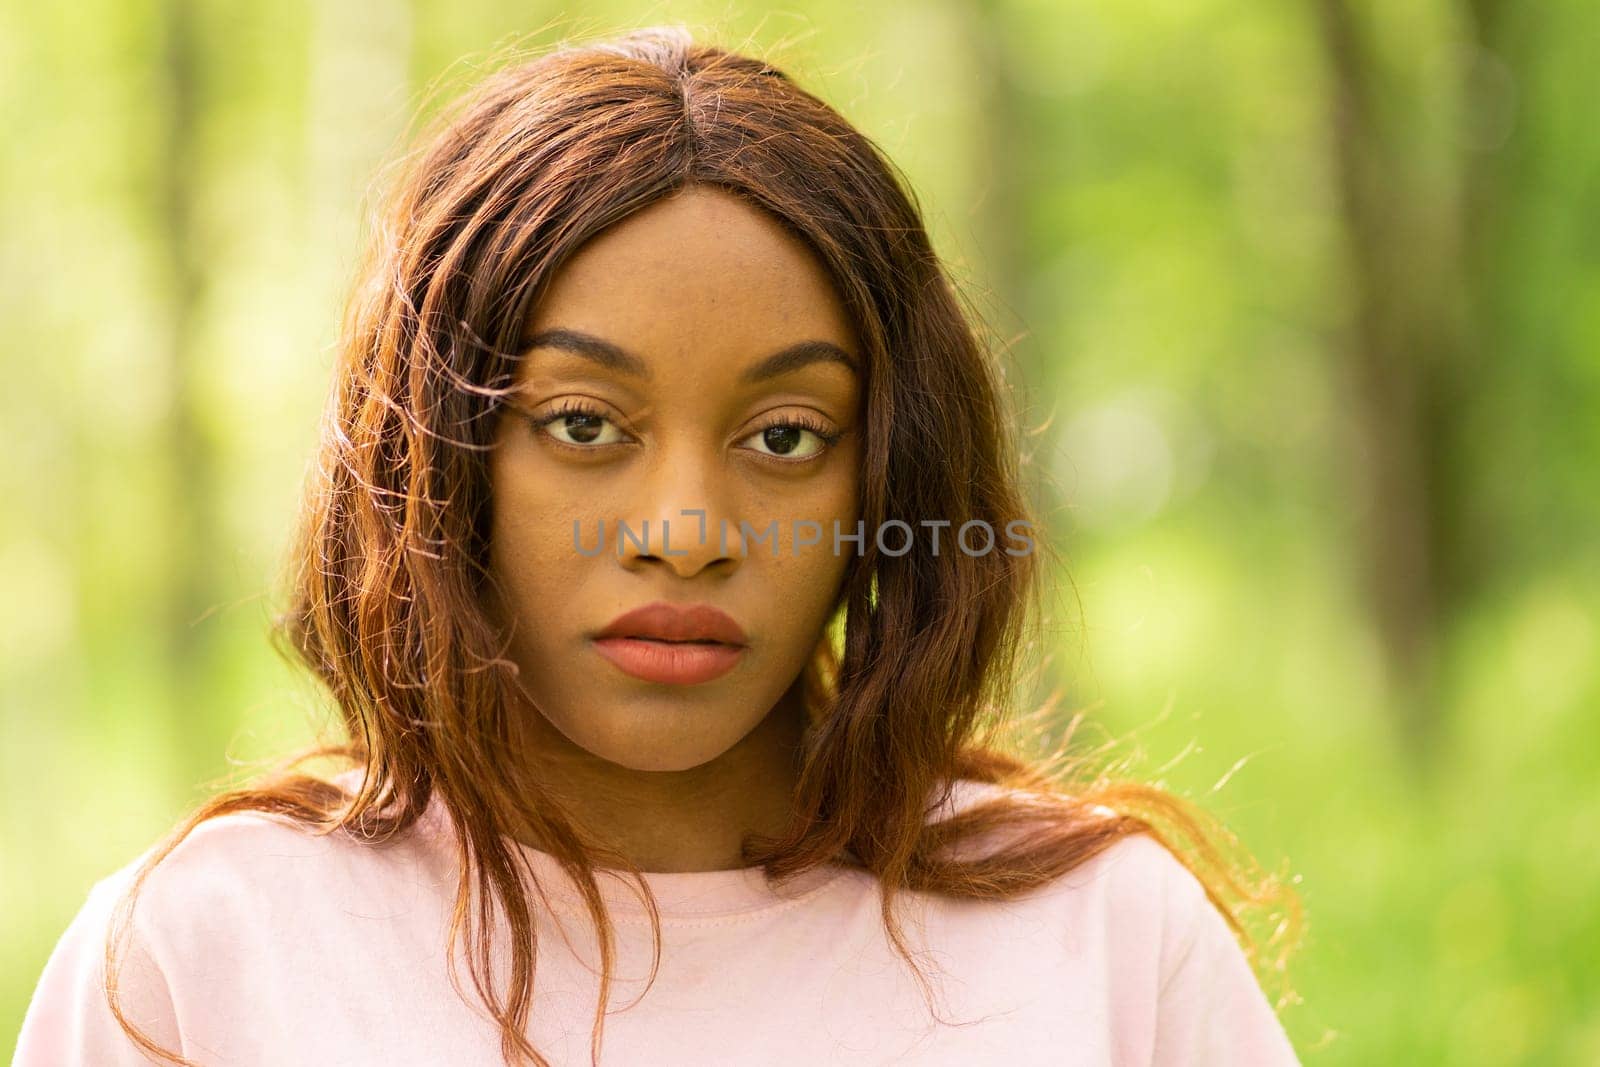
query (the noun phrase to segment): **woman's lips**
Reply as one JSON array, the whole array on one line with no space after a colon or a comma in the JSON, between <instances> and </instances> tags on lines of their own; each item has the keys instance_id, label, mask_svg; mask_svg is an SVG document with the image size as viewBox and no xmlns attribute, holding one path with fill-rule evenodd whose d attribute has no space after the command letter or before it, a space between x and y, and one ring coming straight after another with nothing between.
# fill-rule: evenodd
<instances>
[{"instance_id":1,"label":"woman's lips","mask_svg":"<svg viewBox=\"0 0 1600 1067\"><path fill-rule=\"evenodd\" d=\"M624 636L603 636L593 640L596 651L626 673L643 680L667 684L692 685L710 681L732 670L746 650L745 646L717 643L679 642Z\"/></svg>"}]
</instances>

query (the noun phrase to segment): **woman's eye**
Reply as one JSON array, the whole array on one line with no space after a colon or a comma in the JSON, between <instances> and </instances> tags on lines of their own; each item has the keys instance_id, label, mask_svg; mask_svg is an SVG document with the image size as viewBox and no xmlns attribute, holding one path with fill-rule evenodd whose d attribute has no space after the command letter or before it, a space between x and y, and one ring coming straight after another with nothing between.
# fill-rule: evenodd
<instances>
[{"instance_id":1,"label":"woman's eye","mask_svg":"<svg viewBox=\"0 0 1600 1067\"><path fill-rule=\"evenodd\" d=\"M778 458L797 461L814 458L837 440L840 435L799 423L788 422L773 424L752 435L747 441L756 442L755 447L758 452Z\"/></svg>"},{"instance_id":2,"label":"woman's eye","mask_svg":"<svg viewBox=\"0 0 1600 1067\"><path fill-rule=\"evenodd\" d=\"M837 441L842 434L806 420L791 420L770 424L745 439L745 444L761 454L776 459L796 462L814 459ZM583 450L628 441L627 435L600 411L581 406L570 406L535 419L536 427L562 445Z\"/></svg>"},{"instance_id":3,"label":"woman's eye","mask_svg":"<svg viewBox=\"0 0 1600 1067\"><path fill-rule=\"evenodd\" d=\"M562 410L538 420L538 427L561 443L576 447L597 446L621 442L624 438L621 432L611 421L598 412L586 409Z\"/></svg>"}]
</instances>

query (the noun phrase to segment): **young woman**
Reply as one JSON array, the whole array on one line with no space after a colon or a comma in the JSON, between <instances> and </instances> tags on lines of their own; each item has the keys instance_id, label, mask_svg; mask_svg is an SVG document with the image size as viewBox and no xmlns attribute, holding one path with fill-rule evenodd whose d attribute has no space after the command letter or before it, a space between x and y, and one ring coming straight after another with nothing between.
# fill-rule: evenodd
<instances>
[{"instance_id":1,"label":"young woman","mask_svg":"<svg viewBox=\"0 0 1600 1067\"><path fill-rule=\"evenodd\" d=\"M769 65L658 28L551 54L488 78L413 156L386 209L349 315L315 477L299 529L283 631L341 708L346 736L257 783L213 798L164 841L95 886L46 965L21 1033L20 1065L205 1064L1290 1064L1297 1061L1240 940L1248 910L1293 904L1291 890L1218 849L1227 832L1174 796L1136 783L1073 779L1006 753L996 740L1041 572L995 363L979 342L892 167L860 132Z\"/></svg>"}]
</instances>

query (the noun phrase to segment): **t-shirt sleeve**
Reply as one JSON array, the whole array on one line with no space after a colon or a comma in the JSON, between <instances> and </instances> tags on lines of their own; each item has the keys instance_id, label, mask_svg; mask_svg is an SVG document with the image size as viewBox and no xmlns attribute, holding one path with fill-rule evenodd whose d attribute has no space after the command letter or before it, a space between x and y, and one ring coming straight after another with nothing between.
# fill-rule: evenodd
<instances>
[{"instance_id":1,"label":"t-shirt sleeve","mask_svg":"<svg viewBox=\"0 0 1600 1067\"><path fill-rule=\"evenodd\" d=\"M1198 880L1185 868L1173 863L1175 909L1183 919L1166 960L1158 996L1152 1067L1283 1067L1300 1065L1292 1046L1231 927L1207 897Z\"/></svg>"},{"instance_id":2,"label":"t-shirt sleeve","mask_svg":"<svg viewBox=\"0 0 1600 1067\"><path fill-rule=\"evenodd\" d=\"M126 868L96 883L50 954L25 1014L12 1067L74 1067L140 1065L161 1062L146 1054L121 1027L111 1010L104 986L106 940L115 908L131 878L132 868ZM129 1021L164 1048L181 1051L178 1025L167 980L138 922L119 954L119 1006Z\"/></svg>"}]
</instances>

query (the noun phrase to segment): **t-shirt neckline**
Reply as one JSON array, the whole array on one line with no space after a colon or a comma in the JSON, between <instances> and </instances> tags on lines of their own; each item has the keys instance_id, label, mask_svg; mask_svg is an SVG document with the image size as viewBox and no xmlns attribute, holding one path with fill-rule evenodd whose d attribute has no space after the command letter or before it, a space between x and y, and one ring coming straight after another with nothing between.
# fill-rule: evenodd
<instances>
[{"instance_id":1,"label":"t-shirt neckline","mask_svg":"<svg viewBox=\"0 0 1600 1067\"><path fill-rule=\"evenodd\" d=\"M690 922L791 907L832 885L852 869L841 863L828 863L803 871L780 884L769 883L760 866L704 871L670 872L644 871L640 875L655 897L658 916L663 923ZM500 839L514 855L520 855L536 878L546 903L552 908L574 913L587 913L587 905L576 880L569 875L556 856L504 834ZM595 868L596 887L609 915L624 920L649 921L649 910L633 875L623 869ZM454 852L453 827L440 795L435 791L420 822L440 846Z\"/></svg>"},{"instance_id":2,"label":"t-shirt neckline","mask_svg":"<svg viewBox=\"0 0 1600 1067\"><path fill-rule=\"evenodd\" d=\"M680 872L640 872L639 877L651 889L662 922L702 920L790 907L828 887L848 870L839 864L826 864L806 870L777 886L769 883L762 867ZM552 907L584 912L586 906L576 881L570 877L555 856L511 838L503 838L510 847L525 856ZM620 869L596 868L594 874L598 890L608 912L648 920L649 912L634 874Z\"/></svg>"}]
</instances>

